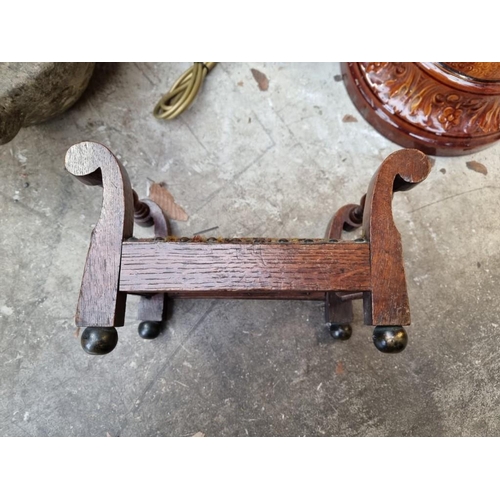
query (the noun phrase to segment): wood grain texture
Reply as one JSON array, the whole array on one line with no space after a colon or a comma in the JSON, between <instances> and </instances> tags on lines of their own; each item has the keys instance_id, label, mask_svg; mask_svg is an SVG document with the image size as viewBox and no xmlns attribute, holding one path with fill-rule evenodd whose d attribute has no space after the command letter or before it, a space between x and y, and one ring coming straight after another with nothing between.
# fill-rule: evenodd
<instances>
[{"instance_id":1,"label":"wood grain texture","mask_svg":"<svg viewBox=\"0 0 500 500\"><path fill-rule=\"evenodd\" d=\"M208 291L204 292L169 292L167 297L175 299L226 299L245 300L300 300L321 301L325 299L325 292L297 291L280 291L278 294L276 291L266 292L253 291L237 292L233 291L219 292Z\"/></svg>"},{"instance_id":2,"label":"wood grain texture","mask_svg":"<svg viewBox=\"0 0 500 500\"><path fill-rule=\"evenodd\" d=\"M120 280L120 291L138 293L178 292L187 293L242 293L255 292L279 296L284 292L324 292L332 290L358 291L370 289L370 267L369 258L370 248L367 243L357 243L267 244L212 244L193 242L127 242L123 244Z\"/></svg>"},{"instance_id":3,"label":"wood grain texture","mask_svg":"<svg viewBox=\"0 0 500 500\"><path fill-rule=\"evenodd\" d=\"M138 307L137 315L137 319L141 321L162 321L164 318L164 310L165 294L160 293L147 296L141 296Z\"/></svg>"},{"instance_id":4,"label":"wood grain texture","mask_svg":"<svg viewBox=\"0 0 500 500\"><path fill-rule=\"evenodd\" d=\"M398 151L390 155L382 164L373 177L367 193L363 217L363 233L370 243L371 281L371 291L364 293L365 323L375 325L410 325L410 312L406 286L401 238L393 220L392 207L392 192L411 189L426 178L430 172L431 166L425 154L417 150L408 149Z\"/></svg>"},{"instance_id":5,"label":"wood grain texture","mask_svg":"<svg viewBox=\"0 0 500 500\"><path fill-rule=\"evenodd\" d=\"M118 290L122 240L132 236L134 211L132 191L127 173L112 153L103 145L91 142L82 142L71 147L67 152L65 162L67 170L85 184L92 185L103 185L103 201L100 217L93 231L82 280L75 321L77 326L123 326L125 313L126 294Z\"/></svg>"}]
</instances>

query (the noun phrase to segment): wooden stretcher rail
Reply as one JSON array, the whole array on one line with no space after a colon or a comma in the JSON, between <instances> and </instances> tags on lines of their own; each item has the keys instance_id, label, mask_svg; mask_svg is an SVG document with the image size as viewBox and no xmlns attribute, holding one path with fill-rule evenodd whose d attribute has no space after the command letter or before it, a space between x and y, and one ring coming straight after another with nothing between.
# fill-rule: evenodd
<instances>
[{"instance_id":1,"label":"wooden stretcher rail","mask_svg":"<svg viewBox=\"0 0 500 500\"><path fill-rule=\"evenodd\" d=\"M365 242L354 242L295 244L248 244L181 242L141 242L123 242L119 287L120 292L133 293L176 293L185 296L202 295L206 292L217 293L229 298L234 294L241 297L262 296L282 296L288 292L288 298L306 298L308 292L347 291L361 291L370 289L370 255L369 244Z\"/></svg>"}]
</instances>

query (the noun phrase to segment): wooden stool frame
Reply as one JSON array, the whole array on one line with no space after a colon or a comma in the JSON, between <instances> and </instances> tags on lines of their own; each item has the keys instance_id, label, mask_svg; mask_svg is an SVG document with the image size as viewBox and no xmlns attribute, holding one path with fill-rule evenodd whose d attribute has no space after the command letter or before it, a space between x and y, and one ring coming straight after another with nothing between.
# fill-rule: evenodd
<instances>
[{"instance_id":1,"label":"wooden stool frame","mask_svg":"<svg viewBox=\"0 0 500 500\"><path fill-rule=\"evenodd\" d=\"M117 336L115 327L124 325L126 298L128 293L142 296L139 312L144 338L154 338L159 332L159 324L165 317L166 298L300 299L325 301L326 320L335 338L344 339L350 337L352 316L352 300L363 299L365 325L375 325L374 340L376 347L383 352L400 352L407 344L407 335L402 327L410 324L410 311L405 278L401 239L393 220L392 209L392 193L410 189L425 179L430 171L430 163L422 152L412 149L400 150L390 155L377 170L360 204L343 206L333 217L324 239L274 239L254 238L232 239L195 237L191 238L174 238L168 235L167 223L159 207L149 200L140 200L132 189L127 173L117 158L103 145L91 142L82 142L71 147L66 154L66 169L84 183L103 186L103 203L100 217L92 233L79 296L76 317L77 326L88 327L82 336L82 343L86 351L92 354L106 354L116 346ZM155 238L138 240L133 237L134 218L140 225L155 227ZM354 241L342 241L342 233L362 226L362 238Z\"/></svg>"}]
</instances>

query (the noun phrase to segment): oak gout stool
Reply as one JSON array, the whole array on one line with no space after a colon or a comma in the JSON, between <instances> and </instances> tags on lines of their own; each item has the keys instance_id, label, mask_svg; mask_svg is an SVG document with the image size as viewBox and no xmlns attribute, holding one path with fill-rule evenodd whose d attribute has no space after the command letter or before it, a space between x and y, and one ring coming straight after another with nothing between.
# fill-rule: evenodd
<instances>
[{"instance_id":1,"label":"oak gout stool","mask_svg":"<svg viewBox=\"0 0 500 500\"><path fill-rule=\"evenodd\" d=\"M138 313L140 337L152 339L160 334L168 298L294 299L324 301L327 324L334 338L345 340L351 336L352 300L363 299L365 325L375 325L373 339L378 351L389 353L401 352L407 344L407 335L403 327L410 324L410 311L405 278L401 239L393 220L392 199L394 192L411 189L427 177L431 167L426 155L415 149L400 150L390 155L379 167L359 205L347 205L339 209L332 219L324 239L214 238L175 238L168 235L167 222L160 208L150 200L140 200L132 189L125 169L109 149L99 143L83 142L70 147L66 155L66 169L85 184L103 186L103 202L100 217L92 233L81 286L76 315L76 325L85 328L81 338L83 349L90 354L107 354L113 350L118 340L117 327L124 325L126 298L128 294L141 295ZM133 237L134 220L142 226L154 226L155 238L139 240ZM362 238L352 241L342 241L342 232L362 227Z\"/></svg>"}]
</instances>

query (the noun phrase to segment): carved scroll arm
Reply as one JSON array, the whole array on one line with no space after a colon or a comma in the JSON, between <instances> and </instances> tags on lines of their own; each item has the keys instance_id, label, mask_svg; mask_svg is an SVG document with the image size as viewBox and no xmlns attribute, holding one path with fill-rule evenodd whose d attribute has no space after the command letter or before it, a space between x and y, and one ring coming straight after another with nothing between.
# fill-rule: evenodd
<instances>
[{"instance_id":1,"label":"carved scroll arm","mask_svg":"<svg viewBox=\"0 0 500 500\"><path fill-rule=\"evenodd\" d=\"M405 149L391 154L382 164L373 177L368 189L363 217L363 235L370 243L370 252L372 283L371 291L364 293L365 323L375 325L410 325L410 315L403 261L401 237L394 223L392 208L392 199L394 191L405 191L414 187L424 180L430 172L431 166L427 156L419 150Z\"/></svg>"},{"instance_id":2,"label":"carved scroll arm","mask_svg":"<svg viewBox=\"0 0 500 500\"><path fill-rule=\"evenodd\" d=\"M103 145L92 142L82 142L71 147L66 154L65 162L67 170L86 185L101 185L103 189L103 199L100 217L93 231L82 280L76 315L76 326L123 326L124 320L126 295L118 290L121 255L122 240L132 236L134 219L133 198L132 191L127 173L115 156Z\"/></svg>"}]
</instances>

